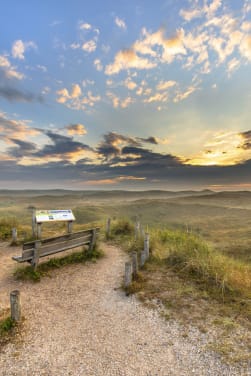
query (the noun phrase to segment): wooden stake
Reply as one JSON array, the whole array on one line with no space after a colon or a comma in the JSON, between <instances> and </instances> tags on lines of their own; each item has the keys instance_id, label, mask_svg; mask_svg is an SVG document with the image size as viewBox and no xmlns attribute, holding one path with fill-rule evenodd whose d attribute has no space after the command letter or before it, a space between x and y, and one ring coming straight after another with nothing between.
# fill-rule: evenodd
<instances>
[{"instance_id":1,"label":"wooden stake","mask_svg":"<svg viewBox=\"0 0 251 376\"><path fill-rule=\"evenodd\" d=\"M96 228L92 230L92 238L90 243L89 250L87 251L91 252L93 251L96 241Z\"/></svg>"},{"instance_id":2,"label":"wooden stake","mask_svg":"<svg viewBox=\"0 0 251 376\"><path fill-rule=\"evenodd\" d=\"M111 222L111 218L109 218L107 219L106 230L106 236L108 240L110 236L110 230Z\"/></svg>"},{"instance_id":3,"label":"wooden stake","mask_svg":"<svg viewBox=\"0 0 251 376\"><path fill-rule=\"evenodd\" d=\"M144 249L146 257L147 260L149 257L149 250L150 246L149 248L150 243L149 245L150 240L149 233L147 233L145 234L144 245Z\"/></svg>"},{"instance_id":4,"label":"wooden stake","mask_svg":"<svg viewBox=\"0 0 251 376\"><path fill-rule=\"evenodd\" d=\"M17 242L17 229L16 228L12 228L12 242L15 243Z\"/></svg>"},{"instance_id":5,"label":"wooden stake","mask_svg":"<svg viewBox=\"0 0 251 376\"><path fill-rule=\"evenodd\" d=\"M32 237L35 238L36 234L36 217L35 213L36 213L35 209L32 209Z\"/></svg>"},{"instance_id":6,"label":"wooden stake","mask_svg":"<svg viewBox=\"0 0 251 376\"><path fill-rule=\"evenodd\" d=\"M21 313L20 296L20 292L17 290L15 290L10 293L10 297L11 315L11 319L16 322L17 322L21 320Z\"/></svg>"},{"instance_id":7,"label":"wooden stake","mask_svg":"<svg viewBox=\"0 0 251 376\"><path fill-rule=\"evenodd\" d=\"M132 254L132 270L133 278L134 280L137 276L138 270L138 260L137 253L135 250Z\"/></svg>"},{"instance_id":8,"label":"wooden stake","mask_svg":"<svg viewBox=\"0 0 251 376\"><path fill-rule=\"evenodd\" d=\"M126 262L125 265L125 287L128 288L132 281L132 266L131 262Z\"/></svg>"},{"instance_id":9,"label":"wooden stake","mask_svg":"<svg viewBox=\"0 0 251 376\"><path fill-rule=\"evenodd\" d=\"M142 250L140 256L140 267L143 267L145 263L146 259L146 255L145 250Z\"/></svg>"}]
</instances>

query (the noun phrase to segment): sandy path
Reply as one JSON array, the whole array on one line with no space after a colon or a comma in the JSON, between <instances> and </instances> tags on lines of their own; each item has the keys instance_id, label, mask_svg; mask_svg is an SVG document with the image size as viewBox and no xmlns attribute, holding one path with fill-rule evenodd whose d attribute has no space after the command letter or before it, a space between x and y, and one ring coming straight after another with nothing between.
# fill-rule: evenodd
<instances>
[{"instance_id":1,"label":"sandy path","mask_svg":"<svg viewBox=\"0 0 251 376\"><path fill-rule=\"evenodd\" d=\"M141 375L147 376L210 375L214 376L221 375L251 375L248 371L232 368L222 364L216 356L205 351L208 336L192 329L187 333L189 337L184 337L184 328L174 322L166 322L159 317L158 313L145 307L133 297L128 297L119 289L122 279L126 255L114 247L104 245L106 257L93 264L68 266L56 271L52 278L47 277L37 284L17 282L11 276L11 271L15 264L11 260L11 254L20 254L20 248L15 249L4 246L0 249L1 280L0 285L0 307L8 304L9 292L16 288L20 289L22 298L22 312L26 319L23 342L5 346L0 355L0 376L7 376L45 376L76 375L91 376L107 375L131 376Z\"/></svg>"}]
</instances>

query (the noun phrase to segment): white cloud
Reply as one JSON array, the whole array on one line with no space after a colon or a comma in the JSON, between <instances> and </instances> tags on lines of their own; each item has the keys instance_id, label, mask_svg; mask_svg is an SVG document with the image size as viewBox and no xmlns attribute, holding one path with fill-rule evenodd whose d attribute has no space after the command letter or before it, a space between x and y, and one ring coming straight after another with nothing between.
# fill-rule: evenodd
<instances>
[{"instance_id":1,"label":"white cloud","mask_svg":"<svg viewBox=\"0 0 251 376\"><path fill-rule=\"evenodd\" d=\"M80 86L78 84L74 84L73 83L72 88L71 98L79 98L77 97L81 96L82 92Z\"/></svg>"},{"instance_id":2,"label":"white cloud","mask_svg":"<svg viewBox=\"0 0 251 376\"><path fill-rule=\"evenodd\" d=\"M92 28L91 24L82 22L80 22L79 27L80 30L91 30Z\"/></svg>"},{"instance_id":3,"label":"white cloud","mask_svg":"<svg viewBox=\"0 0 251 376\"><path fill-rule=\"evenodd\" d=\"M189 22L195 18L197 18L202 17L203 13L203 10L201 9L197 9L187 10L181 9L179 15L185 20Z\"/></svg>"},{"instance_id":4,"label":"white cloud","mask_svg":"<svg viewBox=\"0 0 251 376\"><path fill-rule=\"evenodd\" d=\"M238 69L239 65L240 67L240 61L236 58L234 58L230 60L227 65L227 70L229 74L233 72L234 70Z\"/></svg>"},{"instance_id":5,"label":"white cloud","mask_svg":"<svg viewBox=\"0 0 251 376\"><path fill-rule=\"evenodd\" d=\"M45 73L46 71L47 73L47 68L45 66L37 64L39 65L36 66L37 68L38 69Z\"/></svg>"},{"instance_id":6,"label":"white cloud","mask_svg":"<svg viewBox=\"0 0 251 376\"><path fill-rule=\"evenodd\" d=\"M213 16L222 5L222 0L213 0L208 6L206 2L204 2L204 7L200 7L187 10L181 9L179 14L185 21L189 22L196 18L200 18L204 16L204 15L208 17L209 18Z\"/></svg>"},{"instance_id":7,"label":"white cloud","mask_svg":"<svg viewBox=\"0 0 251 376\"><path fill-rule=\"evenodd\" d=\"M32 48L32 49L36 49L37 48L36 44L32 41L24 42L21 40L17 40L13 43L12 48L12 54L13 58L24 60L24 54L26 50Z\"/></svg>"},{"instance_id":8,"label":"white cloud","mask_svg":"<svg viewBox=\"0 0 251 376\"><path fill-rule=\"evenodd\" d=\"M128 107L128 106L134 102L134 100L133 98L129 96L123 99L120 99L117 95L112 92L108 91L106 94L107 96L112 102L114 108L119 108L117 107L123 108L123 109Z\"/></svg>"},{"instance_id":9,"label":"white cloud","mask_svg":"<svg viewBox=\"0 0 251 376\"><path fill-rule=\"evenodd\" d=\"M133 80L132 82L131 78L127 78L124 82L125 83L123 83L126 88L130 90L134 90L137 86L137 85Z\"/></svg>"},{"instance_id":10,"label":"white cloud","mask_svg":"<svg viewBox=\"0 0 251 376\"><path fill-rule=\"evenodd\" d=\"M12 66L10 62L6 56L0 55L0 68L2 68L6 77L10 79L16 79L20 80L24 78L25 77L23 73L17 71L15 67Z\"/></svg>"},{"instance_id":11,"label":"white cloud","mask_svg":"<svg viewBox=\"0 0 251 376\"><path fill-rule=\"evenodd\" d=\"M101 97L98 95L94 95L90 90L85 94L83 94L81 89L79 85L77 84L73 84L72 86L71 95L69 92L66 88L57 91L58 99L57 97L57 102L61 104L64 104L69 108L76 110L85 110L89 108L94 106L95 103L100 101Z\"/></svg>"},{"instance_id":12,"label":"white cloud","mask_svg":"<svg viewBox=\"0 0 251 376\"><path fill-rule=\"evenodd\" d=\"M173 101L175 102L173 103L176 103L183 100L187 98L194 92L197 90L198 90L198 88L194 86L190 86L183 92L177 92L177 93Z\"/></svg>"},{"instance_id":13,"label":"white cloud","mask_svg":"<svg viewBox=\"0 0 251 376\"><path fill-rule=\"evenodd\" d=\"M94 64L95 67L97 71L102 71L103 70L103 66L100 59L95 59L93 64Z\"/></svg>"},{"instance_id":14,"label":"white cloud","mask_svg":"<svg viewBox=\"0 0 251 376\"><path fill-rule=\"evenodd\" d=\"M148 98L144 99L144 103L161 102L167 102L168 100L168 93L166 92L162 92L164 93L158 93Z\"/></svg>"},{"instance_id":15,"label":"white cloud","mask_svg":"<svg viewBox=\"0 0 251 376\"><path fill-rule=\"evenodd\" d=\"M127 27L125 21L122 19L118 17L116 17L115 20L115 24L120 28L124 30L126 30Z\"/></svg>"},{"instance_id":16,"label":"white cloud","mask_svg":"<svg viewBox=\"0 0 251 376\"><path fill-rule=\"evenodd\" d=\"M70 47L71 49L76 50L74 49L79 49L81 47L80 43L77 43L75 42L71 44Z\"/></svg>"},{"instance_id":17,"label":"white cloud","mask_svg":"<svg viewBox=\"0 0 251 376\"><path fill-rule=\"evenodd\" d=\"M81 135L79 136L87 134L87 131L84 125L82 124L71 124L66 127L67 131L68 134L72 136L77 135Z\"/></svg>"},{"instance_id":18,"label":"white cloud","mask_svg":"<svg viewBox=\"0 0 251 376\"><path fill-rule=\"evenodd\" d=\"M159 91L165 90L170 88L176 85L177 83L176 81L170 80L168 81L161 81L157 84L156 89Z\"/></svg>"},{"instance_id":19,"label":"white cloud","mask_svg":"<svg viewBox=\"0 0 251 376\"><path fill-rule=\"evenodd\" d=\"M128 50L123 50L118 52L116 55L113 63L106 66L105 73L108 75L112 75L118 73L122 70L133 68L138 69L150 69L156 66L157 64L150 61L149 59L140 57L131 49L126 49Z\"/></svg>"},{"instance_id":20,"label":"white cloud","mask_svg":"<svg viewBox=\"0 0 251 376\"><path fill-rule=\"evenodd\" d=\"M82 45L82 50L86 51L86 52L90 53L95 51L97 47L96 41L94 40L90 40L86 42Z\"/></svg>"},{"instance_id":21,"label":"white cloud","mask_svg":"<svg viewBox=\"0 0 251 376\"><path fill-rule=\"evenodd\" d=\"M241 42L239 49L243 57L247 58L250 62L251 60L251 34L246 36L245 36Z\"/></svg>"}]
</instances>

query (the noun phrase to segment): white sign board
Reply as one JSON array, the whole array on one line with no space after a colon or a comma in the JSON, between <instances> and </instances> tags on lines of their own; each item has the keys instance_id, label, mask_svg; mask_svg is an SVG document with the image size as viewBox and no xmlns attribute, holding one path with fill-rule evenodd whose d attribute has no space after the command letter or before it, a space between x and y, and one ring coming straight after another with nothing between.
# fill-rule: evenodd
<instances>
[{"instance_id":1,"label":"white sign board","mask_svg":"<svg viewBox=\"0 0 251 376\"><path fill-rule=\"evenodd\" d=\"M74 221L75 219L74 214L73 216L72 210L37 210L35 214L36 222L37 223L49 222L54 221Z\"/></svg>"}]
</instances>

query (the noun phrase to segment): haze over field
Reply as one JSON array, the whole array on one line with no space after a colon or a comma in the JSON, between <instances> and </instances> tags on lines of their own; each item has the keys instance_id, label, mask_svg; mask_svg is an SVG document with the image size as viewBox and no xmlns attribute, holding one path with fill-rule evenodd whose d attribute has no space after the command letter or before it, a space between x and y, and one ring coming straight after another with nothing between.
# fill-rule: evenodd
<instances>
[{"instance_id":1,"label":"haze over field","mask_svg":"<svg viewBox=\"0 0 251 376\"><path fill-rule=\"evenodd\" d=\"M251 0L184 0L180 1L166 0L93 1L85 2L79 0L55 2L47 1L39 2L10 0L1 4L0 25L1 39L0 52L0 165L2 189L52 188L73 189L165 189L169 190L196 189L233 190L250 189L251 143L250 81L251 73Z\"/></svg>"}]
</instances>

